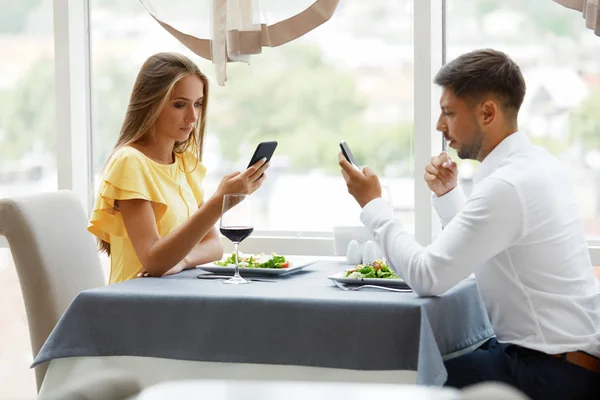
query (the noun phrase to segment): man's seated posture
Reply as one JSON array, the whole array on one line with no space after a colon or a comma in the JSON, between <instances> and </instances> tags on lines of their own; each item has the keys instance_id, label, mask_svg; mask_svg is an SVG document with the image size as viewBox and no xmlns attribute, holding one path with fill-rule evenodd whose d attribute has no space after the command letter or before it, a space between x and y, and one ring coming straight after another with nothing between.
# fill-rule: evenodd
<instances>
[{"instance_id":1,"label":"man's seated posture","mask_svg":"<svg viewBox=\"0 0 600 400\"><path fill-rule=\"evenodd\" d=\"M600 285L595 278L581 221L570 183L562 165L544 150L531 144L517 126L518 113L525 94L525 83L519 67L505 54L494 50L480 50L463 55L441 68L434 81L443 88L440 104L441 112L437 127L461 159L473 159L481 162L472 194L467 200L457 183L457 165L444 153L434 157L425 170L425 179L433 193L433 203L445 228L431 245L422 248L394 217L392 206L382 199L378 177L369 168L355 169L340 154L339 162L349 190L362 208L361 221L372 231L388 260L399 274L420 296L440 295L474 272L496 335L477 350L447 361L448 386L461 387L483 381L502 381L517 387L533 399L600 399Z\"/></svg>"}]
</instances>

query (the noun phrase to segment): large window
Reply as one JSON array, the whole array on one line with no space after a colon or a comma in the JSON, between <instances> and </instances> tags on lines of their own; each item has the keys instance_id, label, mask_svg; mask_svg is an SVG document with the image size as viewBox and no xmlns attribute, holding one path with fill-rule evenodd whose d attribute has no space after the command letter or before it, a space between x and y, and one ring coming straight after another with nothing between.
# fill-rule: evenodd
<instances>
[{"instance_id":1,"label":"large window","mask_svg":"<svg viewBox=\"0 0 600 400\"><path fill-rule=\"evenodd\" d=\"M257 143L263 140L277 140L279 144L265 184L253 197L257 214L256 229L263 231L292 231L331 232L334 225L358 225L359 208L347 192L337 164L340 140L347 140L360 163L373 167L382 178L386 194L394 203L398 215L410 230L414 230L414 206L412 142L413 112L413 59L412 0L343 2L331 20L298 40L254 57L250 66L238 63L228 65L228 79L225 88L212 84L204 162L209 172L205 184L206 192L211 195L225 173L245 167ZM143 61L158 51L179 51L191 57L211 79L215 76L213 64L192 54L158 25L138 2L130 3L95 0L91 2L92 32L92 70L94 172L98 173L116 141L134 79ZM192 12L185 13L185 0L170 0L169 10L179 10L174 26L187 27L208 22ZM164 2L154 1L158 10Z\"/></svg>"},{"instance_id":2,"label":"large window","mask_svg":"<svg viewBox=\"0 0 600 400\"><path fill-rule=\"evenodd\" d=\"M527 85L527 93L520 114L519 126L534 144L544 147L561 161L572 180L583 219L586 235L593 240L600 239L600 40L592 31L586 28L580 14L549 1L532 2L517 0L492 1L488 0L449 0L448 5L448 58L452 59L461 54L476 49L489 47L506 52L521 66ZM460 168L467 185L477 165L463 162Z\"/></svg>"},{"instance_id":3,"label":"large window","mask_svg":"<svg viewBox=\"0 0 600 400\"><path fill-rule=\"evenodd\" d=\"M223 175L246 165L257 142L276 139L280 142L265 186L256 194L257 230L279 236L309 231L326 250L333 225L358 225L358 207L348 195L336 161L339 140L346 140L361 163L373 167L382 179L386 195L394 204L397 215L411 232L415 230L415 218L426 242L430 239L427 219L431 216L421 174L431 148L427 136L440 137L422 122L433 122L439 112L427 95L431 90L430 70L440 52L425 47L442 48L437 36L442 25L432 14L439 14L442 0L343 0L332 20L296 41L254 57L251 65L229 64L227 87L212 86L204 161L209 171L204 188L211 195ZM64 11L89 2L91 33L92 161L95 181L117 138L137 71L148 56L161 51L179 51L191 57L214 82L214 65L194 55L160 27L138 1L84 0L80 3L57 0L0 0L0 198L57 189L56 147L63 146L85 153L76 143L57 143L55 92L66 88L55 87L54 72L53 5ZM600 40L585 28L580 15L548 0L532 2L517 0L448 0L448 60L475 48L492 47L505 51L522 66L529 87L519 123L534 143L545 147L562 161L574 184L588 238L600 239ZM18 399L35 397L35 382L25 313L13 260L0 237L0 398ZM152 0L158 5L167 3L176 27L193 28L203 21L189 6L203 1L175 0ZM282 16L288 16L309 0L262 0L261 4L275 5ZM477 164L466 161L460 164L462 182L468 191ZM69 48L68 61L83 62L86 55ZM600 265L600 250L591 249L593 262ZM72 166L59 165L61 175ZM413 135L414 120L420 132ZM75 27L74 36L85 37Z\"/></svg>"},{"instance_id":4,"label":"large window","mask_svg":"<svg viewBox=\"0 0 600 400\"><path fill-rule=\"evenodd\" d=\"M0 1L0 198L56 190L57 186L56 169L56 151L54 61L52 0L17 1ZM0 320L0 399L34 398L36 391L34 372L28 368L32 361L26 317L18 280L9 248L0 246L0 307L3 311Z\"/></svg>"},{"instance_id":5,"label":"large window","mask_svg":"<svg viewBox=\"0 0 600 400\"><path fill-rule=\"evenodd\" d=\"M0 50L2 61L0 65L0 198L44 191L55 190L57 186L56 171L56 148L54 70L54 53L52 4L50 0L43 1L24 1L18 7L7 2L0 2Z\"/></svg>"}]
</instances>

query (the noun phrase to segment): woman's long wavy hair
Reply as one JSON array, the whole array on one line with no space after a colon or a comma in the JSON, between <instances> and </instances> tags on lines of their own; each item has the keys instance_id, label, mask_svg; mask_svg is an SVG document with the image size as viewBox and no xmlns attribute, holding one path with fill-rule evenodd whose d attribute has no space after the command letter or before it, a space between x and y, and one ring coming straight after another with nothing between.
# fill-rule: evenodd
<instances>
[{"instance_id":1,"label":"woman's long wavy hair","mask_svg":"<svg viewBox=\"0 0 600 400\"><path fill-rule=\"evenodd\" d=\"M153 140L155 123L169 100L175 85L181 79L190 75L197 75L203 84L203 105L200 116L188 140L175 143L174 151L177 155L189 150L195 152L198 160L202 160L203 143L205 133L209 86L208 80L195 63L188 58L178 53L157 53L146 60L140 70L134 84L124 121L116 144L108 159L109 160L116 151L124 146L136 143L144 143ZM110 244L98 238L97 240L99 250L110 255Z\"/></svg>"}]
</instances>

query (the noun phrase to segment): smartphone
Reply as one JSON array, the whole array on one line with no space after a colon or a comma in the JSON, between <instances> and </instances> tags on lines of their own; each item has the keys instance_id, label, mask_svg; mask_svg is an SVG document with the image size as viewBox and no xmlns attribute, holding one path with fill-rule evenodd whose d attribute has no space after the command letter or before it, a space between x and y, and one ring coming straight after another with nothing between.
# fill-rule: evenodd
<instances>
[{"instance_id":1,"label":"smartphone","mask_svg":"<svg viewBox=\"0 0 600 400\"><path fill-rule=\"evenodd\" d=\"M248 169L250 167L263 158L266 158L267 163L271 159L278 144L278 141L266 141L258 144L258 145L248 165Z\"/></svg>"},{"instance_id":2,"label":"smartphone","mask_svg":"<svg viewBox=\"0 0 600 400\"><path fill-rule=\"evenodd\" d=\"M354 165L354 166L358 168L358 163L354 157L346 141L341 141L339 144L342 152L344 155L347 161Z\"/></svg>"}]
</instances>

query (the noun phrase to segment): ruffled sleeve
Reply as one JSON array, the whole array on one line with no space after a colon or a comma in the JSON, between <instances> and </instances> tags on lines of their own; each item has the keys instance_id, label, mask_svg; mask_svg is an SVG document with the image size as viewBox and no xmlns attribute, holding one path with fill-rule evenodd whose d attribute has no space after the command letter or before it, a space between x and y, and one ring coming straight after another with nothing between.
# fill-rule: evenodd
<instances>
[{"instance_id":1,"label":"ruffled sleeve","mask_svg":"<svg viewBox=\"0 0 600 400\"><path fill-rule=\"evenodd\" d=\"M149 169L147 164L136 151L123 148L114 153L104 171L103 179L100 185L94 208L91 215L88 227L88 231L106 242L110 242L110 235L119 236L127 236L121 213L114 209L115 200L141 199L151 201L157 221L164 215L167 209L167 204L159 188L158 183Z\"/></svg>"},{"instance_id":2,"label":"ruffled sleeve","mask_svg":"<svg viewBox=\"0 0 600 400\"><path fill-rule=\"evenodd\" d=\"M187 181L191 188L198 205L200 205L204 200L204 192L202 184L206 174L206 168L198 159L196 155L191 151L186 151L182 156L184 169Z\"/></svg>"}]
</instances>

